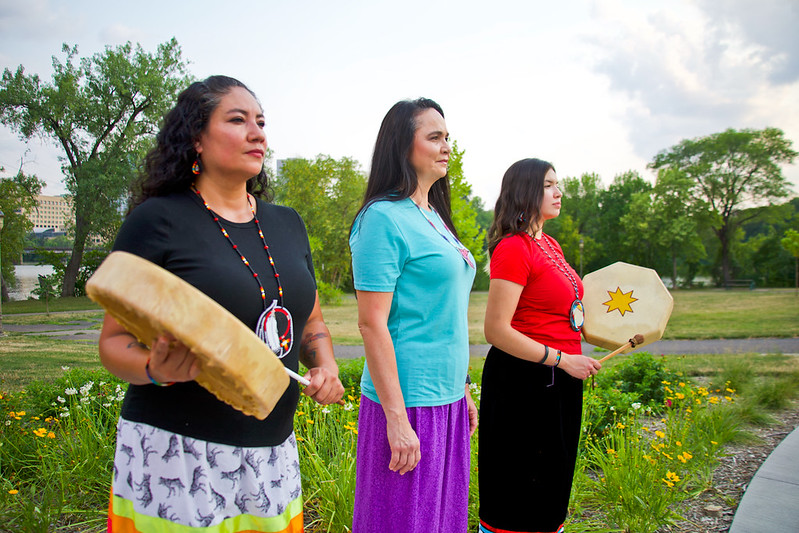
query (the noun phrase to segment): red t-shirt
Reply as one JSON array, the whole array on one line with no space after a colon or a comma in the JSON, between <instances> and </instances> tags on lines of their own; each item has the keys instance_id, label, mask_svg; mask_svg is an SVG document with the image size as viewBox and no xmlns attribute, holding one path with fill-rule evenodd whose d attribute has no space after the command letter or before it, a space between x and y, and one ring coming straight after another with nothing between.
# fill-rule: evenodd
<instances>
[{"instance_id":1,"label":"red t-shirt","mask_svg":"<svg viewBox=\"0 0 799 533\"><path fill-rule=\"evenodd\" d=\"M513 328L541 343L571 354L581 354L581 344L580 333L572 330L569 320L571 306L575 298L574 286L563 271L556 265L555 260L561 267L565 264L577 284L579 297L583 297L583 284L574 269L566 263L560 245L551 237L544 235L538 242L551 257L547 256L528 234L522 233L502 239L495 248L490 261L490 279L502 279L524 286L511 323ZM552 245L554 253L545 240Z\"/></svg>"}]
</instances>

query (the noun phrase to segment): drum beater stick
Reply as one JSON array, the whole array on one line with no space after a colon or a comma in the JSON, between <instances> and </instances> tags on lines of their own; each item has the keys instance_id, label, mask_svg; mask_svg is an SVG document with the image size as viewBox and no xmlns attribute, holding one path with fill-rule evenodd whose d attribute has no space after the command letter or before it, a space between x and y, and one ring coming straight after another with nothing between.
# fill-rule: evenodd
<instances>
[{"instance_id":1,"label":"drum beater stick","mask_svg":"<svg viewBox=\"0 0 799 533\"><path fill-rule=\"evenodd\" d=\"M294 372L288 368L284 367L284 369L289 376L305 386L310 385L310 381L302 376ZM342 399L336 403L343 406L345 403L343 399Z\"/></svg>"},{"instance_id":2,"label":"drum beater stick","mask_svg":"<svg viewBox=\"0 0 799 533\"><path fill-rule=\"evenodd\" d=\"M614 356L625 350L629 348L634 348L638 345L644 342L644 337L640 334L636 334L633 338L629 339L628 342L609 354L599 359L599 362L602 363Z\"/></svg>"}]
</instances>

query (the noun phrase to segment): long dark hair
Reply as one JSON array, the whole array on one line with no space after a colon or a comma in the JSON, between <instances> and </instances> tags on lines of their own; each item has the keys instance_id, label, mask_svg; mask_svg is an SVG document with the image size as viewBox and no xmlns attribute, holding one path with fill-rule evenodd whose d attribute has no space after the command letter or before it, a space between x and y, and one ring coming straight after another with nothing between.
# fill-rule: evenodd
<instances>
[{"instance_id":1,"label":"long dark hair","mask_svg":"<svg viewBox=\"0 0 799 533\"><path fill-rule=\"evenodd\" d=\"M495 205L493 221L489 230L488 243L489 254L491 254L499 242L505 237L525 232L529 228L537 230L536 226L541 216L540 210L543 198L544 180L548 170L555 170L551 163L536 158L529 158L518 161L509 167L503 177L500 193Z\"/></svg>"},{"instance_id":2,"label":"long dark hair","mask_svg":"<svg viewBox=\"0 0 799 533\"><path fill-rule=\"evenodd\" d=\"M156 137L156 145L146 156L142 173L132 189L131 209L150 197L161 196L188 189L195 179L191 167L197 156L195 143L207 126L210 117L224 96L236 87L244 88L257 99L255 95L241 82L228 76L216 75L193 83L179 94L176 105L164 117L162 126ZM247 191L271 202L271 193L266 172L263 168L259 174L249 179L247 183Z\"/></svg>"},{"instance_id":3,"label":"long dark hair","mask_svg":"<svg viewBox=\"0 0 799 533\"><path fill-rule=\"evenodd\" d=\"M416 131L418 127L417 116L427 109L434 109L444 118L444 114L438 103L426 98L419 98L415 100L405 100L398 102L388 111L381 124L375 145L369 177L362 205L358 214L375 201L382 200L398 201L410 197L418 188L418 177L409 160ZM444 222L457 237L457 232L452 221L451 211L449 178L448 174L433 184L428 194L428 201L436 210Z\"/></svg>"}]
</instances>

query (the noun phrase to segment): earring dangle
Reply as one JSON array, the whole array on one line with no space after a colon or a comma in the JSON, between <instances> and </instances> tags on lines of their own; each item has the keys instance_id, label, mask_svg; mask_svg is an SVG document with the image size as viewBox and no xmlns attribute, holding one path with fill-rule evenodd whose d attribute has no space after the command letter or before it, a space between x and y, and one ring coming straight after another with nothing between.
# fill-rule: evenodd
<instances>
[{"instance_id":1,"label":"earring dangle","mask_svg":"<svg viewBox=\"0 0 799 533\"><path fill-rule=\"evenodd\" d=\"M199 153L192 164L191 170L194 175L199 175L202 171L200 162L200 158Z\"/></svg>"}]
</instances>

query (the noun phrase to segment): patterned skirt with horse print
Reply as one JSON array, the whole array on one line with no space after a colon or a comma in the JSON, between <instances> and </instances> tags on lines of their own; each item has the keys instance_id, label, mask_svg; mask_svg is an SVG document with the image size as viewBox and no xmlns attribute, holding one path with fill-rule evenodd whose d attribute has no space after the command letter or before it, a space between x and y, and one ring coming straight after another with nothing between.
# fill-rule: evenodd
<instances>
[{"instance_id":1,"label":"patterned skirt with horse print","mask_svg":"<svg viewBox=\"0 0 799 533\"><path fill-rule=\"evenodd\" d=\"M117 430L117 441L109 515L108 531L116 533L122 532L199 531L206 533L227 532L303 532L302 500L299 462L296 441L293 433L279 446L250 448L225 445L190 438L145 424L120 419Z\"/></svg>"}]
</instances>

